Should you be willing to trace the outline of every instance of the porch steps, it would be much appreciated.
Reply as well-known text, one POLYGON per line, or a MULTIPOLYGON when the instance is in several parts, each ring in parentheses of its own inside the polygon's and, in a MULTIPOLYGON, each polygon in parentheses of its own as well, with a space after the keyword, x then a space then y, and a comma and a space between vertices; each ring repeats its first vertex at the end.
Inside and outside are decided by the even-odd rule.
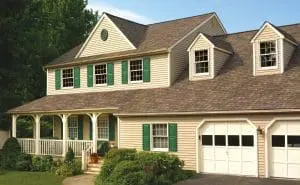
POLYGON ((97 175, 101 172, 100 171, 103 161, 101 160, 97 163, 99 164, 93 164, 89 163, 87 169, 84 173, 87 174, 97 175))

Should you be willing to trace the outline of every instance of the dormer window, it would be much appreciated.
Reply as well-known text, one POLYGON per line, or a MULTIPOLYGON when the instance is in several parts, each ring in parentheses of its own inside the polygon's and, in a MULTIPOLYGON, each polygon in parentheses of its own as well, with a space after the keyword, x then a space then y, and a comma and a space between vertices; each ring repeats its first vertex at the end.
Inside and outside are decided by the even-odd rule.
POLYGON ((264 42, 260 42, 260 63, 262 68, 266 68, 275 67, 277 66, 277 56, 276 45, 276 41, 268 41, 264 42))
POLYGON ((195 73, 198 74, 208 74, 208 72, 209 64, 208 66, 209 60, 208 53, 208 49, 203 49, 205 50, 201 50, 195 51, 195 73))

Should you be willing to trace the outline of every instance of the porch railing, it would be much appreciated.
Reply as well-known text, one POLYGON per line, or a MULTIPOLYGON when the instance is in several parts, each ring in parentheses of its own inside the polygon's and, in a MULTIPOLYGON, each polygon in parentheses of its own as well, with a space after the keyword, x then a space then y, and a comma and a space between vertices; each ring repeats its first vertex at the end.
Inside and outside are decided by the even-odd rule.
POLYGON ((35 152, 36 147, 35 146, 35 139, 29 138, 19 138, 17 139, 21 147, 22 152, 30 154, 34 154, 35 152))
POLYGON ((76 157, 78 157, 82 155, 82 151, 85 150, 86 150, 92 146, 93 145, 93 141, 87 140, 67 140, 67 147, 71 147, 72 148, 74 153, 76 157))
POLYGON ((45 139, 41 139, 40 141, 39 139, 40 150, 40 154, 43 155, 47 155, 62 156, 63 154, 63 140, 55 140, 45 139))

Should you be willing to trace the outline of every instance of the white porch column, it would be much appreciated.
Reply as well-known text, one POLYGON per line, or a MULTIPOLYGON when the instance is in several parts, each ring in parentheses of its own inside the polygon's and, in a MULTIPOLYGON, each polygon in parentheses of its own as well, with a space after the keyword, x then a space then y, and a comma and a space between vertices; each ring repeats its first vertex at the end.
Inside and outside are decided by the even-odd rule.
POLYGON ((16 131, 17 121, 18 115, 12 115, 12 137, 16 138, 16 131))
POLYGON ((35 154, 38 155, 40 154, 40 147, 39 143, 40 139, 40 117, 42 116, 38 115, 36 115, 34 116, 35 122, 35 154))
POLYGON ((63 154, 62 154, 64 157, 67 151, 67 137, 68 133, 67 132, 68 124, 68 120, 69 114, 64 114, 62 115, 63 131, 63 139, 62 137, 63 141, 63 154))
POLYGON ((92 128, 93 134, 93 153, 96 153, 97 151, 97 122, 98 116, 101 114, 93 113, 91 116, 92 124, 93 130, 92 128))

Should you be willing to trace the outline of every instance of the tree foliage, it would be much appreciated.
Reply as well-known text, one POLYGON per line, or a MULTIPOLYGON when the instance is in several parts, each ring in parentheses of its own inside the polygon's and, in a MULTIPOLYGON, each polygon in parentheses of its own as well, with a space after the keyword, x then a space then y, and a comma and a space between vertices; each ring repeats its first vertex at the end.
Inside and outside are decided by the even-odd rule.
POLYGON ((86 9, 87 0, 1 0, 0 3, 0 92, 0 128, 8 128, 10 121, 8 116, 5 116, 5 112, 9 109, 45 95, 46 83, 46 75, 43 69, 44 65, 60 55, 83 42, 91 29, 95 24, 98 17, 98 13, 86 9))

